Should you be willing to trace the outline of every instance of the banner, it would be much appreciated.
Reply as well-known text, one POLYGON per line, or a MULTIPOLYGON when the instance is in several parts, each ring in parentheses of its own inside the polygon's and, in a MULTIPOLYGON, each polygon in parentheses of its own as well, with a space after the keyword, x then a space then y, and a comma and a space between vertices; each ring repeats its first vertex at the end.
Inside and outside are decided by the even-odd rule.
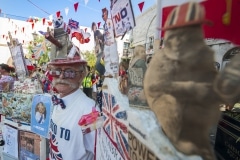
MULTIPOLYGON (((132 8, 131 1, 129 0, 117 0, 113 5, 112 3, 110 8, 111 10, 111 15, 114 26, 116 37, 120 36, 125 35, 126 32, 132 29, 135 25, 135 20, 132 8)), ((113 1, 112 2, 113 4, 113 1)))

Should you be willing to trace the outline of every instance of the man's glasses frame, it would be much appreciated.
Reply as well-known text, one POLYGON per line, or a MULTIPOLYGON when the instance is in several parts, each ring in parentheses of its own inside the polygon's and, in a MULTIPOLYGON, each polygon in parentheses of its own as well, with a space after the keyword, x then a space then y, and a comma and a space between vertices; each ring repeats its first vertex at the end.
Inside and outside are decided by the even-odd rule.
POLYGON ((80 73, 80 74, 84 72, 83 70, 79 70, 77 71, 69 68, 70 69, 61 70, 63 69, 51 69, 49 72, 50 75, 54 77, 60 77, 60 76, 63 72, 63 77, 66 78, 70 78, 72 79, 76 77, 78 71, 80 73))

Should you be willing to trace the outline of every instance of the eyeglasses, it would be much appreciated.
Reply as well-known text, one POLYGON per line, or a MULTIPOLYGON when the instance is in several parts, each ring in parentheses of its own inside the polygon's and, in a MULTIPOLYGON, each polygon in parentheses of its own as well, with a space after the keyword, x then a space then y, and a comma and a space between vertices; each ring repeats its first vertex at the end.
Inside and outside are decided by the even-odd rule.
POLYGON ((72 79, 76 77, 76 73, 78 72, 83 73, 83 71, 82 70, 76 71, 72 69, 67 69, 63 70, 59 69, 51 69, 49 72, 50 75, 54 77, 58 77, 63 73, 64 78, 72 78, 72 79))

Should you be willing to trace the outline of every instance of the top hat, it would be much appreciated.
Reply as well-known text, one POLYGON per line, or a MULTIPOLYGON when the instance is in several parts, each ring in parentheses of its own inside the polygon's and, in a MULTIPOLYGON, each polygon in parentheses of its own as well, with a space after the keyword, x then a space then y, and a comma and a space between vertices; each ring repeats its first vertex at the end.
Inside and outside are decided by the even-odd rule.
POLYGON ((212 24, 212 22, 206 19, 205 18, 205 11, 204 7, 200 4, 196 2, 189 2, 178 6, 173 9, 168 16, 163 28, 159 28, 157 29, 166 30, 173 29, 181 27, 189 26, 193 25, 208 24, 212 24))

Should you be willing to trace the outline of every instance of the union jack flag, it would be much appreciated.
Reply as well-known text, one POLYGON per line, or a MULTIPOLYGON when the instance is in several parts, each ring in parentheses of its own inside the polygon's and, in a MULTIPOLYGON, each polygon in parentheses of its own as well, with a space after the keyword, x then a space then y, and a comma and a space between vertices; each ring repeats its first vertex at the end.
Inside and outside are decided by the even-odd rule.
POLYGON ((102 111, 103 109, 104 122, 103 127, 113 142, 115 142, 117 148, 120 153, 125 160, 129 160, 130 158, 128 154, 128 149, 127 134, 128 136, 127 126, 123 123, 127 118, 127 116, 126 111, 120 109, 120 107, 116 101, 115 97, 112 95, 108 93, 103 92, 103 98, 102 96, 103 106, 102 111))
POLYGON ((50 138, 49 142, 50 148, 50 153, 51 159, 59 160, 63 160, 63 158, 60 151, 58 149, 58 143, 56 139, 55 135, 50 132, 50 138))
POLYGON ((79 27, 79 22, 75 21, 76 20, 69 19, 68 26, 71 28, 78 29, 79 27))

